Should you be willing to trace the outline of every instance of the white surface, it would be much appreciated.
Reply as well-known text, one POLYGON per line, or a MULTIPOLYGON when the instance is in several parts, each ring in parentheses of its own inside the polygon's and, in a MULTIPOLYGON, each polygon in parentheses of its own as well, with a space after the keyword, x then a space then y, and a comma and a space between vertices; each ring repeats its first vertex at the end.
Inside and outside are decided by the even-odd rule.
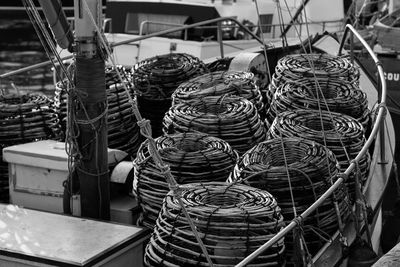
POLYGON ((93 259, 139 234, 143 229, 138 227, 122 225, 90 220, 19 208, 17 206, 0 204, 0 242, 1 250, 42 258, 49 259, 61 262, 82 265, 88 263, 93 259))

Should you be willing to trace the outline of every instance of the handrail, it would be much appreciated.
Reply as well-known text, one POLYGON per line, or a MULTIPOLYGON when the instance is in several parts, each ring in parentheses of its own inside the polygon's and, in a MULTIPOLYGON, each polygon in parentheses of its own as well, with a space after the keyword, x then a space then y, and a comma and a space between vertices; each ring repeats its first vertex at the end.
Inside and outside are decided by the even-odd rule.
MULTIPOLYGON (((139 29, 139 35, 143 35, 144 26, 147 24, 148 25, 154 24, 155 25, 160 25, 173 26, 177 27, 179 26, 183 26, 184 24, 171 23, 167 22, 153 21, 149 20, 145 20, 141 22, 139 29)), ((184 30, 184 39, 182 40, 187 40, 187 30, 184 30)))
MULTIPOLYGON (((120 45, 127 44, 134 42, 140 41, 142 40, 160 36, 174 32, 179 31, 185 30, 193 28, 200 26, 219 22, 224 21, 231 21, 235 23, 248 33, 262 45, 263 45, 263 40, 262 40, 245 26, 233 17, 221 17, 196 23, 182 26, 153 33, 146 35, 141 36, 110 44, 111 47, 115 47, 120 45)), ((9 77, 10 76, 29 71, 39 67, 43 67, 52 64, 51 60, 43 62, 33 65, 17 70, 6 73, 0 75, 0 79, 9 77)), ((61 58, 61 60, 65 60, 73 58, 73 54, 65 57, 61 58)))
POLYGON ((365 156, 374 140, 382 123, 386 113, 386 82, 384 78, 383 69, 381 64, 371 48, 370 48, 368 44, 349 23, 345 28, 344 34, 339 49, 338 54, 340 55, 344 45, 344 41, 349 31, 351 31, 365 47, 373 59, 377 67, 382 91, 378 114, 376 118, 376 121, 368 139, 355 159, 351 161, 349 167, 339 177, 331 187, 323 194, 308 208, 300 215, 295 218, 285 227, 269 240, 235 266, 236 267, 244 267, 257 257, 264 251, 269 248, 285 236, 291 231, 313 212, 343 183, 345 179, 353 170, 362 157, 365 156))

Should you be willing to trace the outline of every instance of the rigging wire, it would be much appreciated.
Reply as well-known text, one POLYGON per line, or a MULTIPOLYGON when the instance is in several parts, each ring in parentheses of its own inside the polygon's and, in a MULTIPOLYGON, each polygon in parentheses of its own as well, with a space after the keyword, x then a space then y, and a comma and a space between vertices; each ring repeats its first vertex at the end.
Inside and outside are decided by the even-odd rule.
MULTIPOLYGON (((133 112, 138 122, 142 135, 148 139, 149 145, 149 149, 154 161, 159 167, 162 172, 165 176, 168 183, 170 187, 178 201, 187 220, 200 246, 203 253, 207 260, 208 264, 212 267, 213 265, 212 261, 203 242, 200 237, 195 225, 181 199, 180 194, 179 186, 174 178, 171 173, 169 166, 165 164, 160 156, 156 147, 155 142, 151 135, 151 128, 150 124, 148 120, 143 119, 138 109, 136 101, 132 98, 126 85, 120 74, 119 70, 116 68, 117 73, 128 96, 129 101, 132 105, 133 112)), ((116 64, 114 60, 111 56, 111 52, 106 40, 99 29, 86 1, 86 0, 81 1, 93 25, 96 29, 100 42, 105 50, 114 67, 116 67, 116 64)))

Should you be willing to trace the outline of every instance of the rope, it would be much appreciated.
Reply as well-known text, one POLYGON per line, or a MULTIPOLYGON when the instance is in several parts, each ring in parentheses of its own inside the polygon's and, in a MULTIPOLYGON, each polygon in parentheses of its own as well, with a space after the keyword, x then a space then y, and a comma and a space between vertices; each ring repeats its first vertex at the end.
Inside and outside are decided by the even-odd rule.
MULTIPOLYGON (((204 254, 207 259, 208 264, 212 267, 213 264, 195 227, 180 198, 177 199, 182 208, 183 213, 188 220, 192 231, 196 238, 200 247, 204 254)), ((83 2, 85 9, 89 15, 92 22, 97 31, 99 38, 100 42, 102 43, 107 55, 111 56, 111 51, 104 38, 100 33, 102 32, 98 28, 94 19, 85 0, 83 2)), ((154 139, 150 138, 148 140, 151 153, 154 160, 157 165, 162 169, 165 165, 157 151, 154 139)), ((142 118, 135 101, 133 100, 125 83, 123 82, 123 85, 130 102, 137 121, 142 121, 142 118)), ((176 181, 170 172, 166 172, 165 177, 169 185, 172 186, 176 185, 176 181)), ((147 137, 151 137, 151 131, 149 131, 147 127, 141 127, 141 131, 145 133, 147 137)), ((114 67, 116 66, 113 57, 109 57, 112 62, 114 67)), ((122 81, 123 80, 120 74, 117 69, 118 78, 122 81)))

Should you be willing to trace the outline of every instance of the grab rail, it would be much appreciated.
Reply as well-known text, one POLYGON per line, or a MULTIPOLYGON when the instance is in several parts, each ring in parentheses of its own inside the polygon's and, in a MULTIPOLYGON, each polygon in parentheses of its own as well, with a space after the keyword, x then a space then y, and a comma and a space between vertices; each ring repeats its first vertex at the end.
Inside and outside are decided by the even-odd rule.
MULTIPOLYGON (((346 170, 325 193, 320 196, 315 202, 300 215, 295 218, 285 227, 269 240, 235 266, 238 267, 244 267, 256 258, 264 251, 269 248, 284 237, 313 212, 344 182, 344 178, 350 174, 356 166, 356 163, 367 153, 369 148, 373 142, 383 121, 386 112, 385 108, 386 94, 386 82, 384 78, 383 69, 381 64, 371 48, 370 48, 368 44, 354 28, 350 25, 346 25, 343 37, 339 49, 338 54, 340 55, 344 45, 344 41, 349 31, 356 36, 365 47, 373 59, 377 67, 379 75, 381 87, 381 99, 378 114, 376 118, 376 121, 368 139, 355 159, 350 164, 346 170)), ((384 145, 384 143, 381 143, 381 150, 384 145)))

